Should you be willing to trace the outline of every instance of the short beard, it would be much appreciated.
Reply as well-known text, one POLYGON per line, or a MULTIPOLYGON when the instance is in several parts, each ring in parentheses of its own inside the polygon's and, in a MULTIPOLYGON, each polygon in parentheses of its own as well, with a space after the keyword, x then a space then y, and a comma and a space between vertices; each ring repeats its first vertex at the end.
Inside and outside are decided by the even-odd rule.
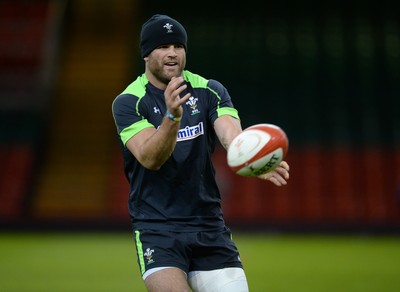
MULTIPOLYGON (((166 85, 168 85, 171 80, 171 78, 174 76, 170 76, 164 73, 162 69, 158 69, 152 70, 150 69, 153 75, 157 80, 166 85)), ((181 72, 174 77, 176 77, 180 76, 181 73, 182 75, 182 72, 181 72)))
MULTIPOLYGON (((154 74, 154 75, 158 81, 162 82, 163 84, 168 85, 171 80, 171 78, 163 74, 154 74)), ((157 73, 159 73, 158 71, 157 73)))

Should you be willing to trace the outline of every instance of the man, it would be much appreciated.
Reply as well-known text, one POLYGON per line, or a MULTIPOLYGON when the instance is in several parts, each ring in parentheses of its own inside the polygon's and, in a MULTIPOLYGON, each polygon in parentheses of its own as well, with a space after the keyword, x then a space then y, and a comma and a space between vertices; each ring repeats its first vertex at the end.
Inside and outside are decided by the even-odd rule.
MULTIPOLYGON (((130 184, 129 211, 134 232, 139 265, 146 286, 149 291, 242 291, 248 291, 247 282, 236 246, 232 240, 230 231, 225 225, 221 208, 221 202, 211 158, 217 139, 226 150, 233 138, 242 131, 238 114, 225 87, 217 81, 209 80, 185 70, 187 43, 187 34, 181 23, 166 15, 155 15, 142 25, 140 44, 141 54, 145 63, 145 72, 126 88, 113 102, 113 114, 122 146, 124 161, 124 170, 130 184)), ((260 177, 277 185, 285 185, 289 175, 289 166, 285 161, 273 171, 260 177)))

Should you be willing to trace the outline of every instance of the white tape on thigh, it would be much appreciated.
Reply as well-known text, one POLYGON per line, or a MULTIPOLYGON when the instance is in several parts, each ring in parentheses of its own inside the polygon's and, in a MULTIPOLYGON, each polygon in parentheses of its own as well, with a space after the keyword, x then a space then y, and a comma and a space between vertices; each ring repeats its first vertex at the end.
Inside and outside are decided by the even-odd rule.
POLYGON ((161 270, 169 268, 175 268, 173 267, 165 266, 167 267, 163 267, 153 268, 147 271, 143 274, 142 279, 144 280, 149 276, 154 273, 161 270))
POLYGON ((197 271, 189 272, 188 276, 188 280, 191 287, 193 291, 198 292, 249 292, 245 274, 242 268, 226 268, 222 269, 207 271, 197 271))

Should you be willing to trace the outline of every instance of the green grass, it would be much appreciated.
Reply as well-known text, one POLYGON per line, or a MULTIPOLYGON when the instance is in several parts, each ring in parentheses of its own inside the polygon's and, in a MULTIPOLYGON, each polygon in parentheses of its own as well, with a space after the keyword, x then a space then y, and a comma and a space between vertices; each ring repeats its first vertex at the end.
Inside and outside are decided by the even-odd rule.
MULTIPOLYGON (((358 291, 369 292, 400 291, 400 237, 323 236, 281 236, 234 233, 234 239, 239 247, 249 283, 250 291, 295 291, 313 291, 330 292, 358 291)), ((146 291, 140 277, 136 261, 136 255, 132 236, 128 233, 4 233, 0 234, 0 292, 15 291, 21 292, 28 291, 132 291, 137 292, 146 291)))
POLYGON ((321 291, 325 292, 332 291, 365 291, 400 291, 400 238, 382 237, 293 236, 247 236, 245 237, 238 237, 237 242, 242 255, 242 259, 248 276, 250 291, 321 291))

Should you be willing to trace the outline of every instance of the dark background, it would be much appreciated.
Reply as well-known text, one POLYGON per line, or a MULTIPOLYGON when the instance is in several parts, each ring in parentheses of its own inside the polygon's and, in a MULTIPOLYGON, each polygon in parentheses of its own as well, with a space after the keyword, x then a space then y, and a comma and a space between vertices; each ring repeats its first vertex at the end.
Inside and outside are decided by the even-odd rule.
POLYGON ((0 2, 0 86, 0 223, 3 228, 129 228, 127 213, 127 183, 122 173, 122 166, 111 109, 112 100, 145 69, 139 54, 138 38, 141 24, 155 13, 166 14, 181 21, 188 33, 187 69, 205 77, 219 80, 226 86, 241 117, 243 128, 258 123, 275 123, 286 131, 290 144, 287 159, 291 166, 291 178, 288 187, 278 188, 255 179, 235 176, 226 166, 225 152, 217 148, 215 162, 227 221, 233 225, 259 229, 337 231, 399 232, 400 222, 400 100, 400 28, 395 1, 278 1, 203 1, 189 4, 185 1, 77 1, 4 1, 0 2))
POLYGON ((188 69, 222 81, 229 89, 241 114, 244 126, 269 121, 280 125, 287 130, 292 142, 297 145, 322 144, 329 147, 339 144, 360 146, 366 144, 393 147, 399 140, 399 116, 397 112, 399 105, 399 25, 393 1, 260 1, 250 0, 237 2, 221 1, 206 2, 197 9, 188 9, 183 3, 174 5, 161 1, 147 1, 143 5, 146 17, 155 11, 167 13, 181 20, 185 25, 189 33, 188 69))

